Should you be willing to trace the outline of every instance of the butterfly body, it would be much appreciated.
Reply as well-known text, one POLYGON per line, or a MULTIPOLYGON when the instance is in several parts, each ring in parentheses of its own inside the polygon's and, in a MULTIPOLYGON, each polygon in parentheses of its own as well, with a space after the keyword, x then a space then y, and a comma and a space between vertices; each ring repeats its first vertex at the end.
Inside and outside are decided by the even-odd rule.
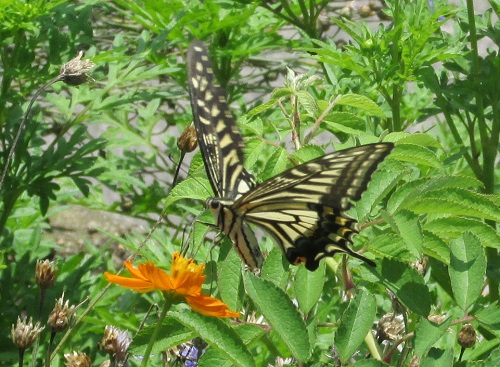
POLYGON ((271 236, 292 265, 304 263, 307 269, 315 270, 322 258, 342 252, 363 260, 373 266, 373 261, 358 254, 349 248, 352 235, 357 233, 356 221, 345 213, 367 188, 371 175, 393 148, 393 143, 380 143, 365 145, 331 153, 294 167, 258 185, 243 166, 243 141, 224 97, 222 88, 214 82, 213 70, 204 45, 196 40, 191 46, 188 56, 188 76, 195 126, 207 173, 216 197, 207 201, 207 206, 213 213, 219 229, 231 239, 243 260, 251 268, 258 268, 262 265, 263 257, 250 224, 258 226, 271 236))

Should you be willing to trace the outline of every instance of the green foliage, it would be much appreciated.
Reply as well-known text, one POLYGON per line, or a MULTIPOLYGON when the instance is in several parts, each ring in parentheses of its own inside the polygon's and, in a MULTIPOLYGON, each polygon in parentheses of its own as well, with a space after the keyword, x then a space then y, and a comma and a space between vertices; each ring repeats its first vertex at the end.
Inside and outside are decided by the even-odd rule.
POLYGON ((169 270, 172 252, 182 250, 206 265, 204 291, 223 300, 231 310, 243 312, 238 322, 199 315, 182 304, 166 315, 148 363, 159 367, 162 350, 178 365, 190 365, 182 353, 193 343, 199 352, 198 366, 268 366, 288 357, 294 365, 402 366, 420 359, 420 366, 497 366, 500 362, 499 284, 500 280, 499 187, 500 85, 498 1, 490 1, 491 10, 475 13, 471 2, 453 8, 444 1, 387 2, 386 17, 376 28, 364 20, 354 8, 337 9, 332 1, 169 1, 31 1, 6 0, 0 8, 0 169, 6 173, 0 184, 0 324, 7 332, 0 335, 0 366, 16 365, 18 356, 8 332, 22 313, 46 323, 53 301, 63 296, 73 305, 85 302, 64 334, 57 332, 51 348, 49 327, 42 331, 36 357, 27 350, 24 361, 43 366, 46 354, 55 351, 51 365, 64 365, 63 354, 78 350, 88 353, 96 366, 109 357, 96 349, 107 324, 131 331, 130 366, 139 366, 157 324, 150 306, 164 301, 159 293, 136 294, 112 285, 108 290, 101 273, 121 268, 122 260, 135 253, 169 270), (352 246, 377 263, 376 269, 342 257, 323 260, 315 273, 288 264, 271 239, 256 230, 266 260, 258 276, 245 270, 228 240, 213 239, 213 217, 202 205, 212 194, 199 153, 189 154, 181 167, 182 181, 172 188, 172 177, 181 154, 175 144, 178 135, 192 120, 186 89, 185 53, 193 37, 208 42, 217 77, 226 91, 245 140, 245 166, 260 182, 296 165, 337 149, 381 141, 395 142, 396 148, 373 175, 369 187, 349 213, 361 224, 352 246), (60 81, 48 84, 80 48, 96 64, 85 84, 71 85, 60 81), (55 260, 58 281, 42 295, 34 277, 36 259, 55 260), (56 219, 70 207, 88 210, 91 222, 72 217, 64 226, 77 221, 76 240, 62 234, 56 219), (476 329, 475 345, 462 349, 457 339, 466 322, 476 329), (480 53, 476 42, 486 40, 494 46, 480 53), (345 47, 338 41, 349 36, 345 47))

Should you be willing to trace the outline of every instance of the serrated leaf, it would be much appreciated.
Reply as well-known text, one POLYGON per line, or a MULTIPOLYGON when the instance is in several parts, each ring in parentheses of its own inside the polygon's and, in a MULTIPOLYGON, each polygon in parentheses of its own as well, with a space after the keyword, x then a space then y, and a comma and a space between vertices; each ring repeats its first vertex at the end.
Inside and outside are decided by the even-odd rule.
POLYGON ((384 138, 385 141, 397 142, 399 144, 409 144, 423 146, 427 147, 431 146, 439 149, 443 149, 441 145, 435 138, 428 134, 424 133, 417 133, 397 132, 387 134, 384 138))
POLYGON ((309 93, 305 91, 298 91, 296 95, 301 105, 306 109, 307 113, 311 116, 316 116, 318 112, 318 106, 314 97, 309 93))
POLYGON ((277 88, 273 90, 272 94, 272 98, 276 100, 281 98, 293 95, 294 91, 290 88, 277 88))
POLYGON ((266 110, 270 108, 273 108, 274 106, 277 102, 278 98, 271 98, 269 101, 261 105, 254 108, 248 112, 248 116, 254 116, 261 113, 266 110))
POLYGON ((500 235, 490 226, 478 220, 468 218, 450 217, 448 218, 440 218, 426 223, 424 229, 429 231, 441 237, 446 237, 457 238, 466 231, 473 233, 481 242, 485 246, 500 249, 500 235))
POLYGON ((272 283, 247 273, 244 278, 245 288, 249 296, 262 313, 275 332, 279 335, 292 354, 300 361, 305 361, 309 358, 310 352, 309 338, 305 324, 300 315, 291 301, 286 294, 272 283))
POLYGON ((223 321, 215 317, 204 316, 193 312, 170 312, 169 316, 185 326, 196 332, 206 342, 211 346, 215 348, 234 364, 239 366, 248 367, 256 366, 252 356, 237 333, 223 321))
POLYGON ((374 207, 378 205, 381 201, 396 185, 404 173, 402 163, 389 159, 380 164, 376 171, 373 174, 366 190, 362 195, 361 199, 356 202, 355 209, 357 213, 357 217, 360 222, 366 221, 374 207))
POLYGON ((447 243, 437 236, 430 232, 424 231, 423 250, 425 254, 434 258, 448 265, 449 265, 450 261, 450 249, 447 243))
POLYGON ((319 267, 314 272, 309 271, 303 266, 299 267, 295 276, 295 281, 293 285, 296 297, 300 308, 303 312, 305 314, 309 313, 317 303, 321 296, 325 280, 325 263, 321 262, 319 267))
POLYGON ((474 315, 476 319, 480 322, 482 326, 486 328, 491 332, 500 337, 500 307, 497 300, 489 305, 489 307, 483 307, 474 315))
MULTIPOLYGON (((171 348, 196 337, 196 332, 174 319, 167 316, 163 322, 158 336, 152 349, 152 353, 160 353, 160 352, 171 348)), ((128 352, 138 355, 144 355, 144 354, 149 343, 153 332, 157 325, 155 324, 143 328, 134 338, 128 352)))
POLYGON ((441 162, 434 152, 429 149, 428 148, 413 144, 398 144, 395 149, 391 153, 391 158, 412 163, 419 164, 436 168, 442 168, 443 166, 441 162))
POLYGON ((419 214, 438 213, 457 215, 471 216, 498 221, 500 221, 500 212, 495 204, 489 200, 488 196, 479 194, 475 192, 463 189, 451 188, 425 192, 422 196, 414 198, 403 203, 401 206, 419 214))
POLYGON ((296 164, 300 164, 325 155, 325 151, 319 146, 311 144, 303 146, 290 156, 291 160, 295 161, 296 164))
MULTIPOLYGON (((361 267, 360 272, 366 271, 372 273, 380 283, 392 291, 407 308, 421 316, 427 317, 430 311, 431 305, 431 297, 430 292, 422 277, 414 268, 404 263, 392 259, 384 258, 381 263, 377 268, 361 267)), ((362 275, 366 280, 371 278, 367 275, 362 275)), ((369 281, 374 281, 374 279, 369 281)))
POLYGON ((458 239, 451 241, 451 254, 449 272, 454 297, 458 305, 465 311, 474 303, 481 293, 483 286, 483 281, 486 271, 486 259, 480 242, 475 236, 468 232, 466 232, 458 239))
POLYGON ((338 132, 341 132, 346 134, 355 136, 362 135, 369 135, 369 134, 362 130, 353 128, 345 125, 343 123, 330 121, 329 119, 325 119, 322 124, 324 124, 326 129, 333 132, 334 134, 338 132))
POLYGON ((335 345, 339 354, 340 360, 345 364, 357 350, 370 330, 374 321, 376 312, 376 306, 375 297, 365 289, 360 289, 357 295, 351 300, 340 321, 340 325, 335 336, 335 345))
MULTIPOLYGON (((215 366, 220 367, 233 367, 234 365, 232 361, 224 355, 224 353, 217 349, 213 348, 207 348, 203 354, 197 362, 193 364, 197 367, 211 367, 215 366)), ((184 366, 188 366, 187 362, 184 366)))
POLYGON ((271 178, 283 172, 287 167, 288 159, 288 155, 285 149, 278 147, 271 155, 268 160, 262 174, 264 180, 271 178))
POLYGON ((262 158, 262 153, 265 148, 266 144, 263 140, 255 138, 256 139, 251 139, 247 140, 246 144, 245 155, 245 167, 253 167, 258 160, 262 158))
POLYGON ((254 118, 250 120, 249 120, 245 117, 240 117, 238 120, 238 125, 239 125, 241 129, 246 129, 250 130, 253 134, 253 135, 262 136, 263 134, 263 124, 261 119, 259 118, 254 118))
POLYGON ((224 303, 226 303, 229 309, 233 310, 237 310, 241 309, 241 303, 243 298, 244 292, 242 277, 242 266, 240 257, 236 251, 230 251, 223 262, 219 262, 218 269, 218 286, 221 297, 224 303))
POLYGON ((164 203, 164 206, 167 207, 179 200, 186 199, 201 200, 199 201, 205 202, 207 198, 213 195, 210 185, 207 179, 199 178, 188 178, 175 186, 169 193, 164 203))
POLYGON ((430 348, 446 333, 449 326, 451 322, 451 318, 449 318, 439 325, 429 321, 426 319, 421 319, 415 331, 415 353, 420 356, 425 355, 430 348))
POLYGON ((395 227, 396 231, 401 237, 405 243, 407 249, 417 258, 421 256, 422 252, 422 246, 423 238, 422 231, 418 215, 415 214, 407 210, 401 210, 392 215, 392 223, 395 227))
POLYGON ((399 235, 391 233, 385 233, 377 236, 369 242, 368 247, 370 251, 379 255, 383 257, 388 257, 397 259, 401 261, 413 261, 415 258, 407 248, 405 243, 399 235))
POLYGON ((288 270, 290 266, 289 262, 285 259, 281 250, 274 245, 266 258, 261 271, 261 275, 263 279, 273 282, 277 286, 283 289, 288 284, 288 280, 289 276, 288 270))
POLYGON ((385 118, 384 111, 372 100, 362 95, 354 94, 348 94, 337 97, 334 102, 338 105, 343 105, 357 108, 363 110, 367 112, 371 115, 383 118, 385 118))
POLYGON ((453 364, 453 349, 449 349, 445 350, 436 348, 431 348, 429 352, 424 356, 422 356, 420 363, 420 367, 451 367, 453 364))

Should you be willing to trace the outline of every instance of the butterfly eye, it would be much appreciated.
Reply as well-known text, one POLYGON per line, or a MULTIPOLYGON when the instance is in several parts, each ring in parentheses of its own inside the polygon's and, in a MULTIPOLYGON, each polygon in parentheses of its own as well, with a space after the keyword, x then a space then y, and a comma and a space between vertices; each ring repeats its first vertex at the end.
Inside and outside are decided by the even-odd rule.
POLYGON ((210 200, 209 204, 210 208, 214 210, 218 209, 220 204, 219 201, 215 200, 210 200))

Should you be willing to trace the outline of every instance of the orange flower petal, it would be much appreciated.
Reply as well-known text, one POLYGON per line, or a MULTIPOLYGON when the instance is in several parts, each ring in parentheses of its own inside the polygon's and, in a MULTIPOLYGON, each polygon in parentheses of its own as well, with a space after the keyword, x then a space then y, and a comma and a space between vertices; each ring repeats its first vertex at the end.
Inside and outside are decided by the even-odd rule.
POLYGON ((195 311, 200 313, 204 315, 225 318, 237 318, 241 315, 237 312, 234 312, 228 309, 226 304, 218 299, 201 293, 197 296, 186 296, 186 300, 189 306, 195 311))
POLYGON ((138 292, 143 293, 149 292, 155 289, 151 282, 146 281, 141 279, 137 279, 126 277, 119 276, 115 275, 105 272, 105 276, 108 282, 114 283, 130 289, 132 289, 138 292))

